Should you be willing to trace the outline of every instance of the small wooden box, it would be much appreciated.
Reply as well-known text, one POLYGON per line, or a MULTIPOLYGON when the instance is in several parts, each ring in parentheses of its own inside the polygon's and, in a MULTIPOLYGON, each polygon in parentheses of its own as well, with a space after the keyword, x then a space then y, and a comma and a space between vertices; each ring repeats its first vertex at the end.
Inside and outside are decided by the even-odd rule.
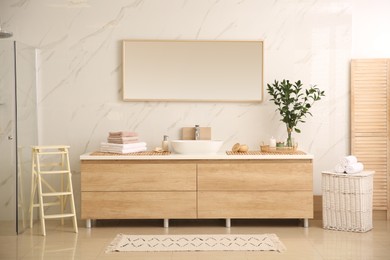
MULTIPOLYGON (((182 140, 195 140, 195 127, 183 127, 182 130, 182 140)), ((211 127, 200 127, 200 140, 211 140, 211 127)))

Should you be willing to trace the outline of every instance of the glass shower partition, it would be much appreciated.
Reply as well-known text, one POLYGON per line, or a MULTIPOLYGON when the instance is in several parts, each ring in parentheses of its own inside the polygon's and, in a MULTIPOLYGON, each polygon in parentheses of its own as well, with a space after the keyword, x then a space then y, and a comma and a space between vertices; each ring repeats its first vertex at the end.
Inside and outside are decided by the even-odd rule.
POLYGON ((36 94, 37 72, 37 53, 36 49, 19 42, 3 40, 0 40, 0 152, 0 235, 11 235, 21 233, 29 226, 29 213, 31 186, 31 146, 38 144, 37 123, 37 99, 36 94))

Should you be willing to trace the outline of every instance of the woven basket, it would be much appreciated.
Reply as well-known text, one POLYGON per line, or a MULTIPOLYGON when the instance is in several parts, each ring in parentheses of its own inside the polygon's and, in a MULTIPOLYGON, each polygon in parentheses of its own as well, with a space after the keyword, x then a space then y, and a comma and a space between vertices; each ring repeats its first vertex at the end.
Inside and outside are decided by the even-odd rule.
POLYGON ((331 172, 322 172, 323 215, 323 227, 326 229, 357 232, 367 232, 373 228, 372 221, 373 177, 373 171, 356 174, 338 174, 331 172))

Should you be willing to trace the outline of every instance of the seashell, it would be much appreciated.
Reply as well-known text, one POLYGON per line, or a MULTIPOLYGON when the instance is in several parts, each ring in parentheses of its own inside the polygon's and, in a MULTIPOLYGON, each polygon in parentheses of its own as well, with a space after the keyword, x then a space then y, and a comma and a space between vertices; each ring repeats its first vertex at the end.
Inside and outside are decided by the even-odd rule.
POLYGON ((238 143, 237 143, 233 145, 232 150, 234 152, 240 151, 239 150, 241 145, 238 143))
POLYGON ((238 151, 241 152, 247 152, 249 148, 248 147, 246 144, 242 144, 244 145, 241 145, 238 151))

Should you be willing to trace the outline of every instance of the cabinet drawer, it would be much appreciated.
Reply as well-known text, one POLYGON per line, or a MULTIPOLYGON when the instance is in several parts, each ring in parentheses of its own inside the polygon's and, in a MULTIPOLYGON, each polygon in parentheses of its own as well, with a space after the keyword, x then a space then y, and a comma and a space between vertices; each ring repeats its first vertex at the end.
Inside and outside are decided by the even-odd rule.
POLYGON ((306 191, 286 192, 278 191, 238 192, 230 191, 222 192, 210 192, 198 192, 198 218, 313 218, 313 197, 312 192, 306 191))
POLYGON ((254 191, 259 190, 312 190, 312 165, 311 161, 283 161, 279 160, 276 162, 252 163, 218 164, 198 164, 198 190, 224 190, 228 191, 239 190, 250 190, 254 191))
POLYGON ((84 191, 187 191, 196 191, 196 164, 152 164, 144 163, 140 164, 134 163, 135 164, 117 161, 114 162, 110 161, 106 162, 102 161, 91 162, 81 161, 81 190, 84 191))
POLYGON ((181 218, 196 218, 196 192, 82 192, 81 197, 81 219, 140 219, 181 218))

